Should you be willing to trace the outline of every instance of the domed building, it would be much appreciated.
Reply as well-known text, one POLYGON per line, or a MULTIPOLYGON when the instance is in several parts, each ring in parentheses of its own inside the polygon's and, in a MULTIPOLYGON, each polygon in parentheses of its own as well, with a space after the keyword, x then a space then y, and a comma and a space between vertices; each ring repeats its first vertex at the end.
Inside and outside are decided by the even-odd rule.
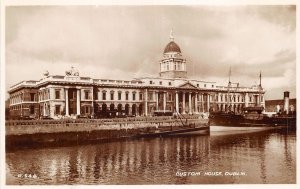
POLYGON ((78 70, 72 69, 66 71, 66 75, 52 75, 48 72, 42 79, 35 81, 24 81, 10 87, 9 92, 9 99, 10 119, 17 119, 32 118, 37 119, 45 117, 50 117, 56 119, 67 117, 91 117, 98 118, 132 116, 142 116, 171 115, 175 112, 183 114, 191 114, 207 113, 211 111, 228 111, 241 112, 243 107, 254 106, 265 106, 264 91, 260 84, 252 87, 242 87, 237 83, 229 82, 228 86, 220 86, 216 82, 208 81, 202 81, 188 78, 186 61, 183 56, 181 49, 174 39, 172 30, 170 36, 170 42, 165 46, 162 59, 159 62, 159 77, 143 77, 130 80, 98 79, 87 77, 81 77, 78 70))
POLYGON ((170 36, 170 40, 171 40, 164 49, 163 58, 159 63, 160 63, 160 74, 159 72, 160 77, 169 78, 187 78, 186 64, 186 60, 182 57, 181 51, 179 46, 174 42, 174 38, 172 34, 170 36))

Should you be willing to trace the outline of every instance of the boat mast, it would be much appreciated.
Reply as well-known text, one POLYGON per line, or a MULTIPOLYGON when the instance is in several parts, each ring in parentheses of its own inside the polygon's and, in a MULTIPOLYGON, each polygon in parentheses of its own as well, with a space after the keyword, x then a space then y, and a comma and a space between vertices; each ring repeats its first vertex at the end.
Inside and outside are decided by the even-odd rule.
POLYGON ((259 102, 258 106, 261 106, 262 92, 261 78, 261 72, 260 70, 259 81, 259 92, 260 90, 258 97, 259 98, 258 101, 259 102))
POLYGON ((260 80, 259 85, 261 88, 261 70, 260 73, 260 77, 259 75, 260 80))
POLYGON ((227 111, 225 112, 229 112, 229 107, 231 98, 230 100, 230 94, 231 80, 231 68, 230 66, 229 75, 228 87, 227 92, 227 111))

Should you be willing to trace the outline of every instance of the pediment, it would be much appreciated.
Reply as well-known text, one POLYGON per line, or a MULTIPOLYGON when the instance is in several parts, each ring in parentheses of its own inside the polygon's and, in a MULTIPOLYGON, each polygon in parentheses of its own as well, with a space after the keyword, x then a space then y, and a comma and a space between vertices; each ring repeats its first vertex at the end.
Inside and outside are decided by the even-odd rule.
POLYGON ((192 84, 188 82, 187 82, 183 84, 178 87, 178 88, 191 89, 197 89, 197 87, 192 84))

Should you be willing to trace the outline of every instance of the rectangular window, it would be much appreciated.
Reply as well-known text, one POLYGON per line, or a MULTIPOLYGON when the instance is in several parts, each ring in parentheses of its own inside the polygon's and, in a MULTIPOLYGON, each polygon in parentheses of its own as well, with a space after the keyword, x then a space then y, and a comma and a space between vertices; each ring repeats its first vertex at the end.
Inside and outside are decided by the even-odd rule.
POLYGON ((94 97, 95 100, 98 100, 98 92, 93 93, 95 94, 94 97))
POLYGON ((153 93, 151 93, 153 92, 149 93, 148 98, 148 100, 152 101, 153 97, 153 93))
POLYGON ((143 100, 143 94, 141 92, 139 95, 139 100, 143 100))
POLYGON ((126 94, 126 100, 128 100, 128 96, 129 96, 127 92, 126 94))
POLYGON ((204 84, 204 87, 206 87, 206 84, 204 84))
POLYGON ((118 100, 121 100, 121 92, 119 92, 118 95, 118 100))
POLYGON ((110 93, 110 99, 113 100, 114 100, 114 93, 110 93))
POLYGON ((153 81, 150 81, 150 84, 153 84, 153 81))
POLYGON ((60 90, 55 90, 55 99, 60 99, 60 90))
POLYGON ((169 94, 168 96, 168 100, 171 101, 172 101, 172 94, 169 94))
POLYGON ((30 93, 30 99, 31 101, 35 101, 35 94, 34 93, 30 93))
POLYGON ((102 95, 102 99, 105 100, 106 100, 106 92, 103 92, 102 95))
POLYGON ((136 96, 136 94, 134 92, 133 94, 132 98, 133 96, 133 102, 135 100, 136 96))
POLYGON ((171 86, 171 82, 169 82, 169 86, 171 86))
POLYGON ((60 105, 55 105, 55 115, 60 115, 61 114, 60 109, 60 105))
POLYGON ((160 81, 159 84, 162 85, 162 81, 160 81))
POLYGON ((85 91, 85 99, 89 99, 89 91, 85 91))
POLYGON ((89 106, 86 106, 85 109, 85 113, 88 114, 90 113, 90 109, 89 106))
POLYGON ((30 108, 30 114, 34 114, 35 110, 35 109, 34 105, 31 105, 30 108))

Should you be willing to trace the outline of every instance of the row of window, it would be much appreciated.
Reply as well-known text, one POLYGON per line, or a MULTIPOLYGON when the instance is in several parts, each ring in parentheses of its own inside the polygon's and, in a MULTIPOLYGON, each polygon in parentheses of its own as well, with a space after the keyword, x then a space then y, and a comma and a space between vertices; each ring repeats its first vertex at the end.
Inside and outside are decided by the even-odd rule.
MULTIPOLYGON (((110 96, 109 100, 115 100, 115 95, 113 91, 112 90, 109 94, 109 98, 110 96)), ((105 91, 103 91, 102 94, 102 100, 108 100, 107 96, 107 92, 105 91)), ((133 101, 137 100, 137 94, 136 92, 132 92, 132 99, 133 101)), ((122 100, 122 93, 123 92, 119 91, 117 96, 117 100, 122 100)), ((125 92, 125 100, 129 100, 129 92, 125 92)), ((139 100, 143 100, 143 93, 139 93, 139 100)), ((97 94, 95 97, 95 100, 98 100, 99 99, 97 94)))
POLYGON ((45 89, 43 90, 38 93, 39 99, 39 101, 46 100, 50 99, 50 89, 45 89))
MULTIPOLYGON (((90 90, 84 90, 83 94, 83 98, 82 99, 89 100, 93 99, 91 98, 91 94, 90 90)), ((68 91, 69 93, 69 98, 72 99, 76 99, 77 97, 77 90, 73 91, 68 91)), ((56 91, 55 89, 55 99, 61 99, 61 90, 57 89, 56 91)))
POLYGON ((21 110, 21 105, 15 105, 17 106, 13 106, 12 105, 11 110, 21 110))
POLYGON ((176 58, 182 56, 179 54, 170 54, 168 55, 166 54, 162 57, 167 58, 176 58))
MULTIPOLYGON (((55 115, 59 115, 64 114, 66 113, 61 110, 61 105, 55 105, 54 114, 55 115)), ((82 107, 81 108, 81 114, 90 114, 91 112, 91 107, 89 106, 84 106, 82 107)))
MULTIPOLYGON (((174 65, 174 70, 184 71, 184 67, 183 63, 177 62, 175 62, 174 65)), ((166 63, 161 63, 163 67, 162 66, 162 71, 167 71, 171 70, 170 67, 171 67, 169 63, 170 62, 164 62, 166 63)))
MULTIPOLYGON (((231 100, 230 97, 227 96, 227 94, 222 94, 224 95, 220 95, 220 101, 223 102, 227 102, 227 101, 229 97, 229 101, 232 102, 243 102, 245 101, 245 97, 241 96, 237 95, 239 96, 231 96, 231 100)), ((249 96, 249 101, 250 103, 255 101, 255 98, 251 96, 249 96)), ((260 100, 261 101, 263 101, 263 97, 261 95, 260 100)), ((217 97, 216 95, 216 100, 219 101, 218 95, 217 97)))
MULTIPOLYGON (((23 93, 17 95, 15 95, 10 98, 10 103, 13 104, 22 102, 24 98, 23 93)), ((27 98, 26 97, 26 101, 36 101, 36 94, 34 93, 29 93, 29 99, 27 98)))
MULTIPOLYGON (((155 84, 155 82, 151 80, 150 79, 149 84, 155 84)), ((163 85, 163 82, 161 81, 159 81, 159 85, 163 85)), ((168 82, 168 85, 171 86, 172 84, 172 82, 168 82)), ((207 84, 204 84, 203 87, 206 88, 207 86, 207 84)), ((195 85, 198 87, 200 87, 200 85, 198 84, 195 85)), ((214 85, 211 85, 211 88, 214 88, 214 85)))
MULTIPOLYGON (((231 102, 244 102, 244 97, 238 96, 232 96, 231 99, 225 94, 221 95, 220 94, 220 99, 217 97, 219 96, 216 96, 216 100, 218 101, 220 100, 221 102, 227 102, 229 98, 230 103, 231 102)), ((251 97, 250 100, 251 102, 251 97)))
MULTIPOLYGON (((35 106, 33 105, 31 105, 28 107, 29 111, 30 114, 34 114, 35 110, 35 106)), ((11 107, 11 110, 18 110, 18 111, 22 109, 22 106, 21 105, 18 105, 11 107)), ((24 107, 23 109, 25 109, 24 107)))
POLYGON ((13 104, 22 102, 23 94, 17 94, 19 95, 12 96, 10 99, 10 104, 13 104))

